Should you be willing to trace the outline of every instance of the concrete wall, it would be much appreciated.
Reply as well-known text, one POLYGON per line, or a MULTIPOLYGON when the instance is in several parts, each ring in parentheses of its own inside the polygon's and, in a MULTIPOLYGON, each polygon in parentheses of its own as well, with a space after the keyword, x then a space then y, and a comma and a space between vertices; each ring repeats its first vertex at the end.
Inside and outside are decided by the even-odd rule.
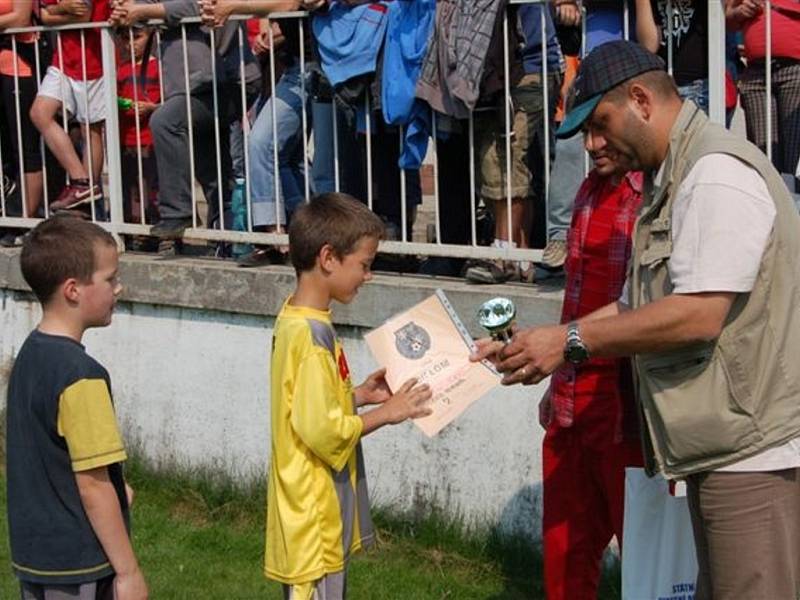
MULTIPOLYGON (((183 259, 170 261, 126 255, 120 268, 126 289, 111 327, 86 333, 85 346, 110 370, 118 414, 126 437, 152 459, 222 469, 240 478, 263 477, 268 458, 268 350, 276 313, 293 284, 293 273, 284 267, 243 271, 217 261, 183 259)), ((539 387, 497 388, 436 437, 430 440, 410 423, 378 431, 363 441, 373 504, 424 513, 432 504, 473 523, 496 524, 538 536, 541 481, 540 449, 542 433, 537 423, 537 405, 543 389, 539 387)), ((386 275, 365 286, 352 306, 334 308, 334 315, 356 383, 377 367, 362 340, 363 333, 442 286, 465 321, 471 324, 478 304, 492 295, 508 295, 518 304, 521 324, 556 321, 560 304, 559 290, 537 290, 521 286, 471 287, 459 281, 403 277, 386 275)), ((39 308, 21 280, 14 251, 0 253, 0 387, 4 387, 15 353, 39 319, 39 308)))

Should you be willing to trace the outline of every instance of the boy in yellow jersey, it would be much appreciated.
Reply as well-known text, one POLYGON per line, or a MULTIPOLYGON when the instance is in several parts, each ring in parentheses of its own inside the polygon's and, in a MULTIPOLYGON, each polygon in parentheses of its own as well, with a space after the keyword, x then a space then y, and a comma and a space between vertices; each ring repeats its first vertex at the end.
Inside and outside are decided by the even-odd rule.
POLYGON ((275 325, 271 362, 271 460, 268 484, 265 575, 283 583, 286 600, 343 600, 347 563, 351 554, 371 544, 373 538, 360 438, 380 427, 429 414, 430 388, 411 379, 392 395, 384 379, 384 370, 371 374, 361 386, 353 388, 345 355, 330 320, 330 301, 352 302, 360 286, 371 279, 370 268, 384 230, 383 222, 363 204, 345 194, 331 193, 318 196, 295 212, 289 229, 290 257, 298 278, 294 294, 286 300, 275 325), (378 404, 374 409, 358 415, 357 407, 378 404))
POLYGON ((101 227, 73 216, 54 216, 36 226, 25 239, 20 258, 21 272, 42 305, 42 319, 19 350, 8 382, 6 460, 7 502, 12 568, 21 585, 21 600, 146 600, 148 592, 129 537, 129 510, 133 495, 124 478, 122 464, 127 458, 115 417, 108 371, 88 354, 81 342, 86 329, 109 326, 121 285, 117 277, 118 259, 115 239, 101 227))

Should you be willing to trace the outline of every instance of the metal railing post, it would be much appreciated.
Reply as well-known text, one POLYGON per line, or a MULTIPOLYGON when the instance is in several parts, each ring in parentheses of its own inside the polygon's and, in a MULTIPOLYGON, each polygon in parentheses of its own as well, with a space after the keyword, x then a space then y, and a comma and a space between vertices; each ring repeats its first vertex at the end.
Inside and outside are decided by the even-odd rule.
POLYGON ((116 50, 110 28, 101 28, 101 49, 105 87, 105 106, 106 118, 105 123, 106 147, 106 159, 108 176, 109 206, 110 218, 109 229, 116 238, 121 249, 120 227, 124 222, 121 163, 121 149, 116 89, 117 76, 116 61, 116 50))

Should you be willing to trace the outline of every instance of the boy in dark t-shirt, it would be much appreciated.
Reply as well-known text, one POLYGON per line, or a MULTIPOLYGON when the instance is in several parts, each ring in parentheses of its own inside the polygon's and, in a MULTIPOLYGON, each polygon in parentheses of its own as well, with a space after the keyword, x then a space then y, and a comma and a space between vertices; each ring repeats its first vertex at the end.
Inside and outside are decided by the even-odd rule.
POLYGON ((20 582, 22 600, 57 597, 63 599, 146 600, 147 589, 128 536, 129 508, 133 493, 123 478, 122 463, 126 458, 115 416, 107 370, 85 352, 81 339, 86 328, 108 326, 121 286, 117 277, 118 258, 115 240, 100 227, 73 216, 55 216, 37 226, 25 240, 20 259, 23 275, 42 305, 44 316, 22 345, 9 378, 7 405, 7 501, 12 567, 20 582))

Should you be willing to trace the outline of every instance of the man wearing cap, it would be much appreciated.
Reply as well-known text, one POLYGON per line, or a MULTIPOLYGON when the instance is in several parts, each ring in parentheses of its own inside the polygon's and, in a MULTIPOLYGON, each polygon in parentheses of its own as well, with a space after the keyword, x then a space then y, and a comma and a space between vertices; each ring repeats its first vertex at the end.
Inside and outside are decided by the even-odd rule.
POLYGON ((581 364, 591 357, 633 356, 646 468, 672 479, 686 479, 699 568, 695 599, 797 599, 800 589, 800 368, 795 357, 800 349, 800 220, 785 184, 764 155, 751 144, 713 123, 690 101, 682 102, 660 59, 632 42, 616 41, 597 47, 583 62, 576 77, 573 106, 557 135, 567 136, 582 128, 588 151, 601 150, 625 168, 645 172, 644 201, 634 230, 632 260, 622 298, 570 324, 518 330, 508 347, 481 340, 475 359, 493 354, 506 384, 536 384, 564 363, 581 364))

